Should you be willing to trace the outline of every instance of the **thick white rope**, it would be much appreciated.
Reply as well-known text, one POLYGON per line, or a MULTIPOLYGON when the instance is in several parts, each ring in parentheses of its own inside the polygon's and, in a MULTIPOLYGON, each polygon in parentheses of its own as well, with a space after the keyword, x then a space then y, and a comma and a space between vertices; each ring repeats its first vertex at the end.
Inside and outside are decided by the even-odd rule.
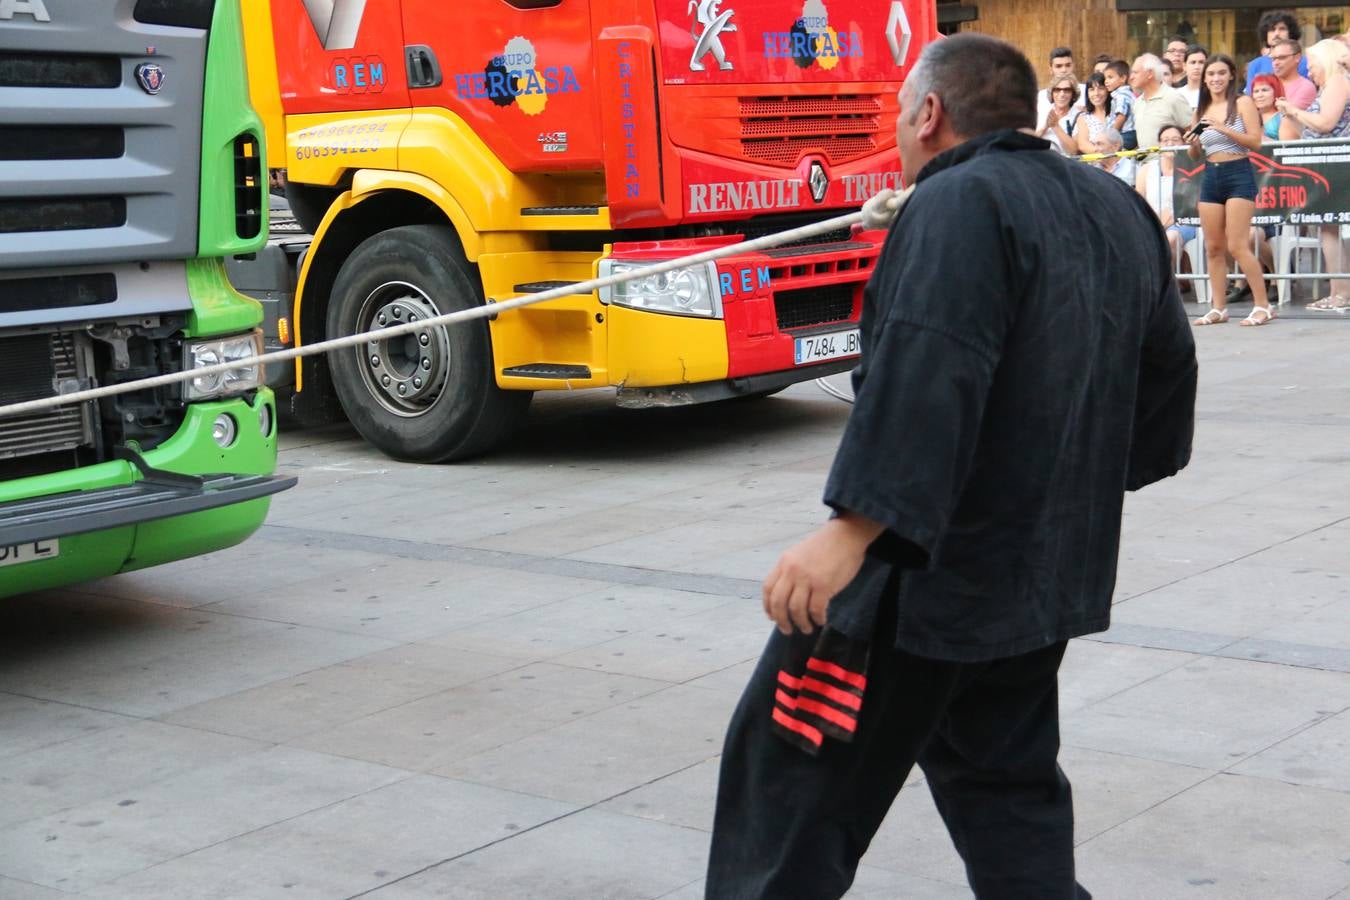
MULTIPOLYGON (((754 239, 728 245, 612 275, 566 285, 533 294, 394 326, 259 355, 251 355, 237 360, 44 398, 0 406, 0 418, 183 382, 256 364, 275 363, 361 345, 373 339, 386 339, 439 327, 488 317, 566 296, 589 293, 602 288, 731 256, 771 248, 861 223, 863 213, 858 211, 754 239)), ((897 195, 902 203, 908 196, 908 190, 897 195)), ((892 209, 899 208, 893 200, 892 209)))

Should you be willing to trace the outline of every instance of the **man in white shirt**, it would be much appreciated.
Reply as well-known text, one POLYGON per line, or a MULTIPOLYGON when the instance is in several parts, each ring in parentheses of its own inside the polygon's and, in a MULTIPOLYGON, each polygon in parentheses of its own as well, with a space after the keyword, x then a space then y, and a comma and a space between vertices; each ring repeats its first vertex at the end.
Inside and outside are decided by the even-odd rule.
POLYGON ((1167 66, 1154 54, 1143 54, 1134 61, 1130 73, 1130 85, 1137 94, 1134 110, 1135 128, 1139 148, 1157 146, 1160 129, 1166 124, 1173 124, 1185 129, 1189 128, 1194 114, 1184 96, 1165 83, 1167 66))

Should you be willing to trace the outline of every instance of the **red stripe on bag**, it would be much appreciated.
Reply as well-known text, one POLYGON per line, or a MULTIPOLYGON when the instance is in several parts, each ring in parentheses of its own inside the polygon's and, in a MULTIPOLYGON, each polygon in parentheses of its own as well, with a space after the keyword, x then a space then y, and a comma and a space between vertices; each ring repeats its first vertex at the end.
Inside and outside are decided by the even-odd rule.
POLYGON ((778 681, 789 689, 795 691, 800 690, 801 684, 801 679, 793 676, 784 670, 780 670, 778 674, 778 681))
POLYGON ((861 698, 811 677, 805 675, 801 680, 802 688, 809 690, 850 709, 859 710, 862 703, 861 698))
POLYGON ((826 720, 850 732, 856 731, 857 723, 856 718, 823 703, 804 697, 799 697, 796 706, 800 711, 814 715, 826 720))
POLYGON ((822 672, 861 690, 865 689, 866 683, 865 676, 846 669, 833 663, 828 662, 812 656, 807 662, 807 668, 815 671, 822 672))
POLYGON ((817 746, 821 745, 823 741, 823 734, 817 729, 790 716, 776 705, 772 711, 773 720, 780 725, 800 735, 817 746))

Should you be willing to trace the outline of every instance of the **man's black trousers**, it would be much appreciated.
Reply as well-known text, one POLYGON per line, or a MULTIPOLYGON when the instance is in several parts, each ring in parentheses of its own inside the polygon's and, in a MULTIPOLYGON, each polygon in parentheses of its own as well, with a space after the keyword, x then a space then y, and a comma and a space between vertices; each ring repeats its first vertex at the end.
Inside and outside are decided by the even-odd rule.
POLYGON ((1082 900, 1091 896, 1074 881, 1072 789, 1056 761, 1059 748, 1057 673, 1066 646, 1063 642, 1020 656, 979 663, 951 663, 921 658, 885 647, 874 647, 868 663, 867 683, 856 735, 850 744, 828 739, 816 758, 771 732, 770 724, 779 667, 788 641, 812 641, 814 637, 784 637, 775 631, 733 717, 724 747, 706 892, 708 900, 748 900, 760 898, 818 900, 841 897, 851 885, 859 861, 916 761, 921 766, 940 814, 965 865, 970 886, 979 900, 1082 900))

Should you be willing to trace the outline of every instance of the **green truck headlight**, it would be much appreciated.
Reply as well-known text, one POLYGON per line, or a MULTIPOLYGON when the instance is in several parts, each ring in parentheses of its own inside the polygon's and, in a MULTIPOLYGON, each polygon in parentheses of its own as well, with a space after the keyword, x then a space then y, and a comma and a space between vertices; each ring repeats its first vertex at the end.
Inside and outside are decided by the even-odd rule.
MULTIPOLYGON (((218 364, 244 360, 262 355, 263 341, 261 329, 246 334, 189 343, 185 349, 185 369, 199 369, 218 364)), ((202 375, 185 383, 185 400, 192 401, 210 399, 240 394, 258 388, 263 382, 263 366, 255 362, 248 362, 230 369, 202 375)))

